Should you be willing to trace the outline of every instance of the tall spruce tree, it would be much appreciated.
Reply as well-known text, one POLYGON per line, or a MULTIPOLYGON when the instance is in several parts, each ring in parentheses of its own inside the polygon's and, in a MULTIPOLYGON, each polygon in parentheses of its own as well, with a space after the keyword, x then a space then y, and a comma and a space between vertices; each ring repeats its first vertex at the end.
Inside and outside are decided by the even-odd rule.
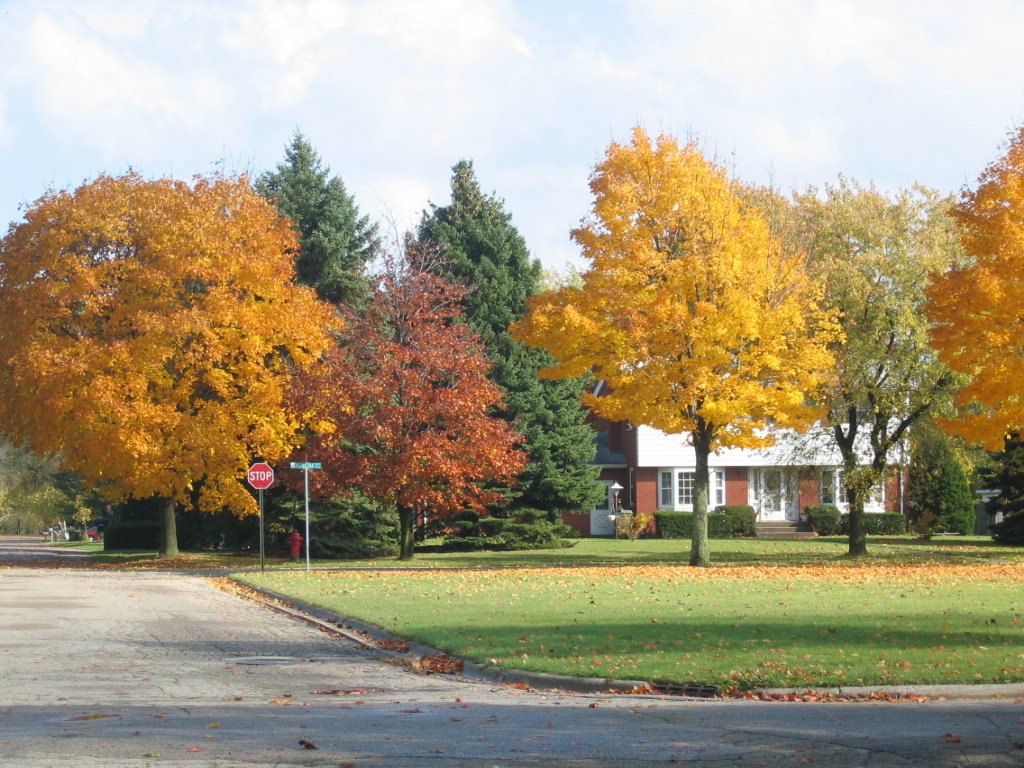
POLYGON ((541 380, 538 371, 554 362, 548 353, 513 340, 506 329, 526 313, 526 299, 540 289, 541 269, 539 261, 531 258, 524 240, 513 225, 501 199, 482 193, 471 161, 462 160, 453 167, 450 204, 443 206, 432 205, 422 218, 416 235, 422 250, 436 249, 442 255, 428 267, 442 275, 469 288, 463 304, 468 321, 481 337, 492 364, 491 377, 503 390, 506 404, 500 415, 517 426, 524 435, 529 464, 520 477, 514 508, 531 508, 550 512, 589 509, 605 492, 596 481, 598 469, 588 464, 595 457, 594 434, 579 403, 584 386, 583 380, 541 380))
POLYGON ((377 224, 370 222, 368 216, 361 216, 354 200, 339 177, 330 175, 330 168, 322 165, 321 158, 307 138, 297 131, 285 151, 285 161, 277 166, 276 170, 262 174, 255 182, 255 188, 261 195, 275 201, 281 215, 293 221, 300 238, 300 251, 296 264, 299 283, 314 287, 321 298, 335 304, 350 302, 365 291, 363 267, 378 254, 377 224))

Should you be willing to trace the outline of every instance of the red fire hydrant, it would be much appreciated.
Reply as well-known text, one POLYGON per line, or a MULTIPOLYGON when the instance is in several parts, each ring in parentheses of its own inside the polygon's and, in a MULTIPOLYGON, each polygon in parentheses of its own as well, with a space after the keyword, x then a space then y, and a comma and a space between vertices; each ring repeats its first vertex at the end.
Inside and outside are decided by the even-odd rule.
POLYGON ((288 537, 288 541, 291 558, 296 561, 300 556, 302 545, 304 540, 302 535, 297 531, 293 531, 288 537))

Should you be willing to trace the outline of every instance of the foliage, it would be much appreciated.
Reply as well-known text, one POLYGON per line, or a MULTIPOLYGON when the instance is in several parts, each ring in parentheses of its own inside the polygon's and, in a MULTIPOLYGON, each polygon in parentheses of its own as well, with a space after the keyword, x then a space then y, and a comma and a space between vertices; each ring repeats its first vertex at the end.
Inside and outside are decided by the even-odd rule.
POLYGON ((0 438, 0 532, 16 534, 36 533, 57 521, 74 519, 78 516, 98 517, 102 504, 96 494, 85 492, 80 478, 72 473, 62 471, 54 458, 41 457, 0 438))
POLYGON ((500 402, 500 392, 486 377, 488 365, 475 334, 460 320, 461 289, 429 273, 412 268, 407 262, 392 260, 363 312, 346 312, 347 326, 339 344, 327 354, 324 362, 294 389, 298 409, 314 411, 319 426, 302 453, 321 460, 327 469, 310 475, 311 490, 321 497, 330 497, 352 486, 383 505, 397 507, 401 522, 400 557, 412 557, 415 514, 420 509, 434 517, 450 515, 468 507, 476 509, 498 502, 502 495, 486 485, 492 481, 511 482, 525 464, 523 454, 514 446, 519 437, 507 423, 488 415, 500 402))
POLYGON ((651 524, 654 520, 653 514, 647 513, 634 513, 630 510, 622 510, 621 515, 618 520, 618 526, 621 531, 630 542, 635 541, 641 536, 649 532, 651 524))
POLYGON ((950 426, 969 441, 983 443, 992 450, 999 448, 1007 431, 1024 427, 1024 361, 1019 353, 1022 342, 1019 319, 1024 308, 1024 230, 1020 227, 1024 203, 1024 125, 1011 132, 1004 155, 981 172, 976 190, 965 190, 953 213, 960 227, 966 258, 934 283, 929 292, 929 311, 935 322, 932 340, 942 359, 953 369, 972 378, 959 394, 958 401, 964 407, 950 426))
POLYGON ((762 215, 744 202, 722 168, 707 160, 694 143, 681 146, 664 134, 654 142, 638 127, 629 146, 613 143, 591 177, 593 218, 571 234, 590 263, 579 287, 572 285, 529 299, 530 314, 512 328, 514 337, 550 351, 557 363, 541 373, 552 378, 573 377, 589 372, 609 385, 602 397, 586 397, 587 406, 606 418, 648 425, 670 433, 688 433, 696 453, 695 492, 696 524, 690 558, 694 565, 707 565, 708 455, 719 447, 760 447, 771 441, 767 426, 803 428, 821 414, 808 403, 809 396, 826 381, 832 358, 826 346, 837 337, 828 315, 818 310, 819 291, 803 268, 801 257, 783 250, 762 215))
MULTIPOLYGON (((246 574, 245 580, 322 606, 343 616, 352 616, 480 663, 556 673, 758 689, 764 687, 808 688, 1024 681, 1020 625, 1020 596, 1024 583, 1024 564, 950 565, 864 565, 843 557, 844 565, 754 567, 740 564, 728 568, 646 567, 423 570, 246 574)), ((786 542, 790 545, 837 548, 832 542, 786 542)), ((621 541, 604 541, 605 548, 641 546, 621 541)))
POLYGON ((808 505, 805 511, 814 531, 821 536, 828 536, 839 535, 842 531, 841 518, 839 508, 831 504, 808 505))
POLYGON ((60 455, 64 467, 79 474, 108 499, 155 496, 166 499, 164 553, 175 551, 173 503, 189 503, 197 483, 202 485, 201 507, 212 512, 228 507, 241 514, 255 512, 254 500, 240 483, 253 456, 275 459, 292 450, 301 421, 284 403, 294 371, 306 368, 326 346, 331 314, 307 289, 292 285, 294 236, 270 204, 253 193, 245 178, 197 177, 191 184, 173 180, 147 181, 131 172, 121 177, 102 177, 71 192, 53 192, 36 201, 0 244, 0 427, 21 437, 39 455, 60 455))
MULTIPOLYGON (((715 511, 707 516, 707 530, 709 538, 729 538, 754 535, 756 516, 752 508, 739 506, 730 512, 715 511)), ((654 515, 658 536, 662 538, 685 539, 691 538, 693 534, 694 514, 689 512, 679 512, 657 511, 654 515)))
POLYGON ((106 552, 125 550, 156 550, 161 542, 161 524, 156 520, 129 520, 111 524, 105 529, 103 538, 104 548, 106 552))
POLYGON ((392 556, 398 553, 399 524, 398 515, 394 508, 384 506, 355 492, 351 497, 340 495, 326 502, 317 502, 315 513, 311 513, 311 555, 317 558, 338 558, 353 559, 392 556))
POLYGON ((804 245, 812 268, 825 281, 828 306, 838 312, 845 341, 836 347, 837 381, 826 397, 828 424, 843 458, 845 491, 852 517, 849 545, 850 555, 866 554, 864 504, 873 487, 883 480, 904 443, 909 429, 922 419, 946 409, 961 380, 938 360, 929 345, 929 321, 924 311, 925 291, 932 278, 947 269, 961 254, 948 211, 952 201, 920 186, 891 196, 840 177, 838 184, 795 196, 794 220, 779 225, 794 229, 786 237, 804 245))
POLYGON ((493 550, 504 551, 571 546, 571 542, 565 541, 573 532, 562 520, 558 512, 522 507, 509 511, 507 516, 499 517, 491 515, 483 516, 472 510, 467 510, 449 523, 449 533, 442 545, 442 551, 470 551, 493 550))
POLYGON ((527 299, 538 291, 541 275, 540 262, 530 257, 525 241, 514 227, 501 199, 482 193, 471 162, 463 160, 453 167, 450 204, 432 207, 420 223, 417 234, 419 251, 442 256, 427 260, 426 268, 466 288, 462 299, 468 324, 479 334, 491 364, 489 376, 502 390, 504 406, 494 412, 524 434, 523 447, 529 459, 510 498, 510 514, 517 515, 516 507, 534 507, 552 511, 590 509, 605 491, 596 481, 599 469, 591 464, 595 456, 594 435, 580 403, 586 377, 541 381, 537 371, 553 362, 549 354, 511 338, 507 327, 524 316, 527 299))
POLYGON ((914 431, 911 441, 911 459, 908 484, 908 515, 913 529, 920 533, 943 532, 965 534, 974 532, 975 519, 975 501, 968 475, 950 444, 952 439, 934 428, 925 427, 914 431))
POLYGON ((1014 545, 1024 545, 1024 515, 1017 515, 1007 518, 991 527, 990 531, 993 539, 1002 543, 1014 545))
MULTIPOLYGON (((872 513, 864 515, 864 522, 865 530, 868 535, 898 535, 907 533, 907 521, 903 514, 897 513, 872 513)), ((840 521, 842 535, 848 535, 850 531, 850 522, 851 516, 847 514, 842 514, 840 521)))
POLYGON ((256 180, 255 187, 260 194, 274 202, 282 216, 292 221, 301 243, 296 264, 297 278, 302 284, 314 287, 321 298, 334 303, 350 302, 365 293, 367 287, 363 275, 364 266, 379 254, 377 224, 371 224, 368 217, 360 215, 353 196, 348 193, 341 179, 330 175, 330 168, 322 166, 321 159, 307 138, 297 131, 285 152, 285 161, 277 166, 275 171, 265 173, 256 180))
POLYGON ((1024 520, 1024 442, 1019 433, 1014 432, 1007 435, 1004 442, 1004 450, 993 455, 988 486, 999 490, 998 495, 989 502, 989 510, 993 512, 1001 512, 1005 518, 998 529, 993 525, 992 536, 998 540, 1010 543, 1023 543, 1016 540, 1016 533, 1024 520))

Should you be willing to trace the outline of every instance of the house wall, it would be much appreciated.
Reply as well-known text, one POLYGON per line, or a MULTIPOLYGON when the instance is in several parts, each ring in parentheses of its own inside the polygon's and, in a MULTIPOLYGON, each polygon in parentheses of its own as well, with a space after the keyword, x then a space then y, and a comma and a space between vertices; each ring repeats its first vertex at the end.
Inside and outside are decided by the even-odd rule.
POLYGON ((731 505, 745 505, 750 503, 749 492, 749 474, 746 467, 733 467, 725 469, 726 484, 725 488, 726 504, 731 505))
POLYGON ((819 474, 812 472, 801 472, 798 481, 798 509, 801 516, 805 514, 806 507, 820 503, 820 492, 821 490, 819 474))
POLYGON ((634 474, 635 488, 635 512, 651 514, 658 510, 658 477, 656 468, 642 467, 635 470, 634 474))

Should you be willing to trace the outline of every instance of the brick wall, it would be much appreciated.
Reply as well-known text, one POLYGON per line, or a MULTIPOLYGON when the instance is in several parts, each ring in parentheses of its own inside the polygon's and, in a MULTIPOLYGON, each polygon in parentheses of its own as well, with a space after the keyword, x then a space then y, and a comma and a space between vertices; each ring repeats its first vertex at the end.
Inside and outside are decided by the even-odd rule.
POLYGON ((725 469, 726 483, 726 504, 731 505, 744 505, 749 503, 749 481, 747 468, 741 467, 731 467, 725 469))

